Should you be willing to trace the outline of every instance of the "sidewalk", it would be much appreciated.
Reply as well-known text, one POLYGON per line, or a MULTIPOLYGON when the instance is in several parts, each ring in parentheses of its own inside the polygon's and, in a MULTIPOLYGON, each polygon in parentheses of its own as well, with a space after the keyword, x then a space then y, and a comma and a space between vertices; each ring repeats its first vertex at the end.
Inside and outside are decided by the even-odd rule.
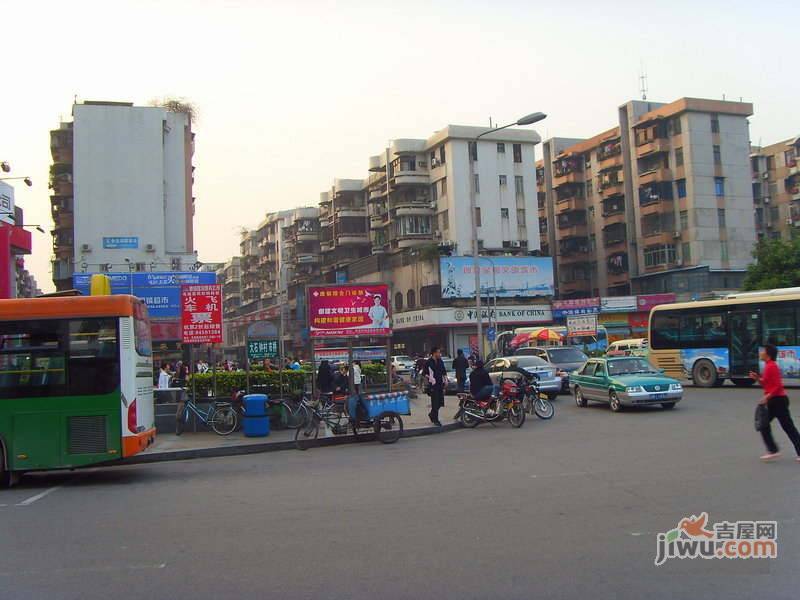
MULTIPOLYGON (((196 432, 186 432, 179 436, 161 433, 157 436, 155 444, 145 452, 121 461, 125 464, 135 464, 258 453, 291 449, 295 449, 294 430, 273 430, 268 437, 246 437, 240 430, 228 436, 220 436, 210 431, 196 432)), ((457 400, 455 396, 446 396, 445 406, 440 412, 441 428, 432 425, 428 417, 430 405, 428 396, 421 395, 410 400, 411 414, 402 416, 404 427, 404 437, 435 434, 460 428, 460 423, 451 420, 457 409, 457 400)), ((351 434, 325 437, 322 430, 318 441, 320 446, 337 445, 355 442, 357 438, 351 434)))

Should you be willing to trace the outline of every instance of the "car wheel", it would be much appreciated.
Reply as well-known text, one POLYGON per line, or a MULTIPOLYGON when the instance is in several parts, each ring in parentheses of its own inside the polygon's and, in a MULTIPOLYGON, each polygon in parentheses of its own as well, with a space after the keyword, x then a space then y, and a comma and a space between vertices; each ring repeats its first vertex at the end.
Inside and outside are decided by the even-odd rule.
POLYGON ((588 403, 586 399, 583 395, 580 387, 576 386, 574 390, 574 394, 576 405, 579 407, 586 407, 588 403))
POLYGON ((613 412, 620 412, 622 409, 622 405, 618 395, 616 391, 612 390, 609 393, 609 401, 610 407, 613 412))
POLYGON ((718 384, 717 370, 713 363, 707 359, 700 359, 694 365, 692 371, 692 378, 695 385, 706 388, 714 387, 718 384))

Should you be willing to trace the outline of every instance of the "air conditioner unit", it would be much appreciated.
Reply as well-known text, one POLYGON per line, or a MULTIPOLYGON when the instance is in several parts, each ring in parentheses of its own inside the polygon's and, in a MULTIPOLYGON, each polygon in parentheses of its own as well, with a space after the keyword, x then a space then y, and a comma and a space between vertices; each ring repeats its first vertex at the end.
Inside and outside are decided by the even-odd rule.
POLYGON ((768 179, 769 177, 769 173, 767 172, 765 172, 761 174, 762 179, 768 179))
POLYGON ((86 243, 81 245, 81 251, 85 253, 91 252, 92 250, 92 248, 90 244, 86 243))
POLYGON ((439 164, 439 160, 436 158, 432 158, 431 161, 431 168, 437 167, 439 164))
POLYGON ((145 249, 146 252, 148 252, 152 253, 156 251, 156 248, 154 244, 146 244, 145 249))
POLYGON ((786 219, 786 223, 790 225, 794 224, 793 223, 793 221, 792 217, 787 217, 786 219))
POLYGON ((521 245, 520 241, 512 241, 511 240, 510 245, 513 248, 517 248, 521 247, 521 245))
POLYGON ((673 238, 675 239, 679 239, 681 236, 681 232, 679 231, 674 231, 673 234, 673 238))

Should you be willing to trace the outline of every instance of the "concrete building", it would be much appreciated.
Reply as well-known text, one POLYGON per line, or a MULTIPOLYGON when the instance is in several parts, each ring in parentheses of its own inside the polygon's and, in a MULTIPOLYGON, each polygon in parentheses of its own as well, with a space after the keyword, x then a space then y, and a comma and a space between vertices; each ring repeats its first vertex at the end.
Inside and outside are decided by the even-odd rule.
POLYGON ((32 253, 32 237, 30 232, 24 228, 24 214, 22 208, 15 205, 14 187, 0 180, 0 298, 27 297, 27 288, 24 277, 24 255, 32 253))
POLYGON ((755 237, 750 172, 748 118, 752 113, 752 105, 747 103, 684 98, 668 104, 632 100, 619 108, 617 126, 591 138, 574 143, 558 138, 545 141, 542 161, 537 166, 540 230, 548 232, 547 250, 555 257, 559 298, 606 296, 669 292, 690 293, 739 288, 749 262, 755 237))
POLYGON ((759 239, 793 239, 800 231, 800 137, 795 137, 764 147, 753 147, 751 152, 752 184, 754 203, 756 232, 759 239))
POLYGON ((369 255, 371 251, 367 214, 366 193, 363 179, 335 179, 331 190, 320 194, 319 214, 320 232, 320 244, 322 255, 321 275, 324 282, 333 283, 341 280, 343 270, 349 263, 369 255))
POLYGON ((193 173, 192 160, 194 141, 190 113, 159 107, 140 107, 126 102, 87 102, 73 105, 73 120, 51 132, 51 175, 54 253, 53 276, 57 289, 70 288, 72 272, 147 271, 169 271, 194 270, 197 261, 193 238, 194 199, 192 195, 193 173))

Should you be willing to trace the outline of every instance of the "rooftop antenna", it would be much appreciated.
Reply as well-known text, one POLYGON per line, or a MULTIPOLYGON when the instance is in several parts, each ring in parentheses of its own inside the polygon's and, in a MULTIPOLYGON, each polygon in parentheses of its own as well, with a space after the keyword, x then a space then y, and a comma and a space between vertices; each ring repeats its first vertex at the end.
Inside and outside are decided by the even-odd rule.
POLYGON ((492 128, 493 127, 492 122, 492 118, 493 117, 489 116, 489 128, 492 128))
POLYGON ((642 66, 639 78, 640 82, 640 89, 642 100, 645 101, 647 100, 647 94, 648 90, 647 81, 647 75, 644 69, 643 64, 642 66))

